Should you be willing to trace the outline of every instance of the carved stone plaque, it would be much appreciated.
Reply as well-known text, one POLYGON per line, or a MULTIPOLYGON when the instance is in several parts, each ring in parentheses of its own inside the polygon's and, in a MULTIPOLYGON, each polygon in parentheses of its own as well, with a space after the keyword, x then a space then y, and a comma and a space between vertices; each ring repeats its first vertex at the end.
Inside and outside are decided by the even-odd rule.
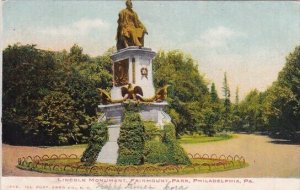
POLYGON ((127 59, 125 59, 114 63, 114 82, 115 86, 122 86, 128 84, 128 76, 129 60, 127 59))

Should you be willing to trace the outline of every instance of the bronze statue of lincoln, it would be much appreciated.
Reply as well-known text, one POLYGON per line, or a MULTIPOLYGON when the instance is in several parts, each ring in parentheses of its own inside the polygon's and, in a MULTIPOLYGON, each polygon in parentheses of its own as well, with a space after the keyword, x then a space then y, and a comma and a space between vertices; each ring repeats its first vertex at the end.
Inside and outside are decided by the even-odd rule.
POLYGON ((148 33, 145 27, 139 19, 137 14, 133 11, 132 7, 132 3, 131 0, 126 0, 126 9, 121 10, 119 14, 118 22, 117 35, 116 37, 117 41, 117 48, 118 50, 131 46, 144 46, 144 35, 148 33))

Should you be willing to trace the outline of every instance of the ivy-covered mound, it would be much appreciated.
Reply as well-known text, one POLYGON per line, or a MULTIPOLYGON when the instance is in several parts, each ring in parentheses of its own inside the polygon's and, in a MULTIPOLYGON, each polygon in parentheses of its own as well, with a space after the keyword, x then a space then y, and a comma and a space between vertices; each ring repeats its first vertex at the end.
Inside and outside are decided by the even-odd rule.
POLYGON ((125 111, 123 121, 120 132, 120 136, 118 140, 119 150, 119 155, 118 159, 117 164, 122 165, 138 165, 146 163, 153 164, 185 164, 183 165, 192 164, 186 153, 176 140, 175 129, 173 124, 169 123, 164 126, 162 131, 152 122, 144 122, 142 121, 138 112, 138 105, 130 103, 125 105, 125 111))
POLYGON ((102 148, 108 139, 108 128, 106 123, 102 122, 100 123, 96 123, 92 125, 90 133, 89 143, 81 158, 81 162, 85 162, 85 165, 91 165, 95 163, 96 159, 102 148))
POLYGON ((117 164, 120 165, 139 165, 144 163, 143 153, 144 147, 144 126, 142 121, 138 112, 138 105, 136 104, 128 103, 130 104, 125 104, 125 112, 123 117, 123 121, 121 126, 119 139, 118 140, 118 144, 119 146, 117 164))
POLYGON ((150 122, 145 122, 145 134, 146 140, 145 144, 144 153, 145 162, 151 164, 155 164, 159 163, 164 164, 179 164, 188 165, 192 163, 184 150, 179 144, 176 139, 175 131, 175 127, 171 122, 163 126, 163 130, 159 130, 154 123, 150 122))

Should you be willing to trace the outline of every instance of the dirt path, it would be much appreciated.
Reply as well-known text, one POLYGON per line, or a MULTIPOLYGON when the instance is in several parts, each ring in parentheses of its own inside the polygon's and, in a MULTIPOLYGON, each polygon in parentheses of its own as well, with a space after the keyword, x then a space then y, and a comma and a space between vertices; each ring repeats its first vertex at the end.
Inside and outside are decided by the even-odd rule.
POLYGON ((43 148, 37 147, 19 146, 15 146, 7 145, 3 144, 2 149, 3 164, 2 173, 3 176, 45 176, 49 177, 56 176, 60 176, 62 175, 53 174, 49 174, 34 172, 27 171, 16 168, 16 165, 18 161, 18 158, 20 158, 28 156, 33 156, 37 155, 42 156, 46 154, 49 155, 55 154, 57 155, 64 154, 69 155, 73 154, 80 155, 83 153, 84 149, 83 147, 76 147, 76 146, 71 148, 69 147, 55 147, 43 148))
POLYGON ((296 177, 300 178, 300 146, 298 145, 283 144, 277 143, 271 143, 275 140, 269 138, 265 136, 240 134, 238 137, 230 140, 216 142, 212 143, 192 144, 186 144, 182 146, 188 151, 186 152, 195 153, 199 153, 203 154, 206 153, 210 155, 214 153, 218 155, 224 154, 225 155, 234 155, 236 154, 244 156, 246 160, 250 165, 246 168, 216 173, 211 173, 192 175, 191 176, 220 177, 296 177))
MULTIPOLYGON (((234 155, 236 154, 244 156, 250 165, 246 168, 237 170, 233 170, 224 172, 212 173, 190 175, 190 176, 213 177, 296 177, 300 177, 300 145, 279 144, 271 143, 272 139, 264 136, 254 135, 246 135, 242 134, 235 138, 230 140, 208 143, 183 145, 187 152, 194 153, 208 154, 227 155, 234 155)), ((3 176, 60 176, 53 174, 46 174, 21 170, 15 167, 17 163, 18 158, 29 155, 58 154, 74 154, 81 155, 84 150, 84 147, 53 147, 49 148, 27 147, 19 146, 3 145, 3 176)))

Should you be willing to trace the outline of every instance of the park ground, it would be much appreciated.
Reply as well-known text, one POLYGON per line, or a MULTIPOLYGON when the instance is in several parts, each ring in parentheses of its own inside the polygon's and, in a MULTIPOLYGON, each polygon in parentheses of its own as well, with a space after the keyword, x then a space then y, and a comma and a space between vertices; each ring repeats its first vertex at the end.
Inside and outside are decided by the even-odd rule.
MULTIPOLYGON (((183 148, 189 153, 195 154, 196 153, 202 154, 231 155, 239 155, 244 157, 249 164, 248 167, 240 169, 214 173, 208 173, 188 175, 186 176, 201 177, 275 177, 296 178, 300 177, 300 145, 289 144, 287 141, 274 140, 266 136, 250 134, 238 134, 236 137, 228 140, 219 141, 207 143, 189 144, 182 144, 183 148)), ((85 148, 85 146, 77 145, 79 146, 53 147, 39 147, 17 146, 13 146, 4 144, 2 148, 3 165, 2 176, 61 176, 54 174, 47 174, 17 169, 16 166, 18 158, 27 156, 61 154, 72 154, 81 155, 85 148)))

